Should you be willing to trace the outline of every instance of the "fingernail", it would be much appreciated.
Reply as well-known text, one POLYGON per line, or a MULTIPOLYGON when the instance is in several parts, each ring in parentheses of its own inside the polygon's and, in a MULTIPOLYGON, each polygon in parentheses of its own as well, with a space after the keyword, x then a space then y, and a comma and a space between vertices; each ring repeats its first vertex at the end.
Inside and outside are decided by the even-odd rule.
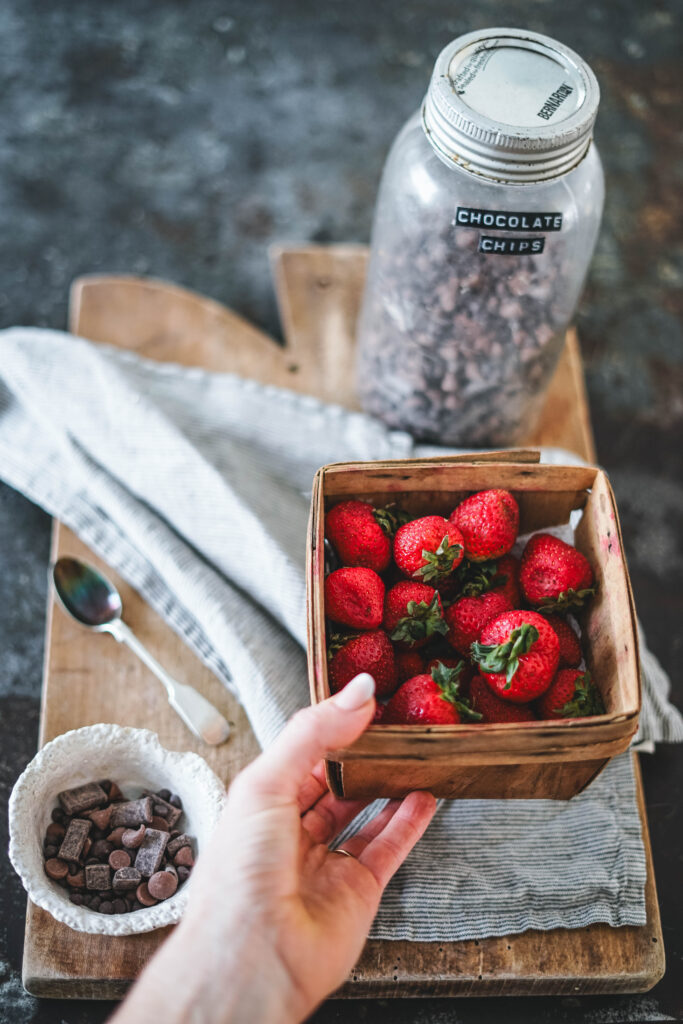
POLYGON ((336 705, 345 710, 355 710, 363 706, 375 694, 375 682, 372 676, 367 673, 361 673, 352 679, 334 698, 336 705))

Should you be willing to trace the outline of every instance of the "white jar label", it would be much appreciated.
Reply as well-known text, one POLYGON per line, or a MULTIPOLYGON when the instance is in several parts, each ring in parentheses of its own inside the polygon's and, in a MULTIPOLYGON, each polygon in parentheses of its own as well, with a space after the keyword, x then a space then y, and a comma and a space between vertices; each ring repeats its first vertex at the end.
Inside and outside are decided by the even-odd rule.
POLYGON ((538 254, 543 252, 545 244, 545 237, 498 237, 481 235, 479 239, 478 251, 485 254, 502 255, 538 254))
POLYGON ((456 225, 471 227, 485 227, 491 229, 525 231, 531 232, 541 230, 549 232, 561 230, 563 215, 557 212, 523 212, 495 211, 482 209, 457 207, 456 216, 456 225))

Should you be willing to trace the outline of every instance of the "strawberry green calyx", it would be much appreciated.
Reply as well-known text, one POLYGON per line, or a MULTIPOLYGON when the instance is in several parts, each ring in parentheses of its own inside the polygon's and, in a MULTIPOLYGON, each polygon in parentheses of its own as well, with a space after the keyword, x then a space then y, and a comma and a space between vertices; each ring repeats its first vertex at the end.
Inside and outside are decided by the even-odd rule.
POLYGON ((457 570, 457 578, 461 585, 460 596, 478 596, 492 589, 494 582, 497 578, 497 561, 474 563, 465 558, 457 570))
POLYGON ((561 716, 571 718, 605 714, 605 707, 600 692, 592 681, 591 673, 587 671, 575 679, 574 697, 556 712, 561 716))
POLYGON ((463 549, 461 543, 449 544, 448 534, 444 536, 437 549, 433 552, 426 549, 422 549, 422 557, 426 564, 417 569, 413 575, 424 582, 432 584, 444 580, 452 573, 454 563, 459 557, 463 549))
POLYGON ((331 660, 338 651, 342 649, 355 634, 349 633, 334 632, 330 635, 327 648, 327 654, 328 660, 331 660))
POLYGON ((393 538, 398 528, 411 520, 407 513, 399 509, 394 505, 390 505, 386 507, 374 509, 374 518, 382 530, 389 538, 393 538))
POLYGON ((536 608, 541 614, 560 612, 564 612, 582 607, 589 598, 595 595, 596 591, 596 587, 578 590, 568 589, 562 592, 555 598, 550 598, 541 602, 536 608))
POLYGON ((437 634, 446 635, 448 631, 448 627, 442 616, 439 604, 439 598, 436 593, 430 603, 423 601, 417 602, 412 600, 407 603, 406 609, 408 614, 399 620, 389 637, 396 642, 403 642, 409 646, 437 634))
POLYGON ((504 643, 496 645, 486 645, 475 641, 471 647, 471 656, 484 672, 504 674, 506 679, 505 689, 509 689, 512 680, 519 666, 519 659, 521 655, 528 653, 533 645, 540 636, 536 627, 529 623, 524 623, 512 630, 508 640, 504 643))
POLYGON ((454 668, 450 668, 439 662, 432 668, 431 673, 432 678, 442 691, 441 695, 443 699, 453 704, 463 719, 475 721, 481 720, 482 715, 473 709, 469 701, 459 696, 460 677, 465 665, 464 661, 460 661, 454 668))

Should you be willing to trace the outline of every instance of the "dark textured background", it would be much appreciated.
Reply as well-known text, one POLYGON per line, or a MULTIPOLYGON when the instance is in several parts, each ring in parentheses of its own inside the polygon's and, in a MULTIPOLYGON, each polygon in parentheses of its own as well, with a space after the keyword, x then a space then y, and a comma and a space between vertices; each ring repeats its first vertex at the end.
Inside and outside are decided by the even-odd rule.
MULTIPOLYGON (((606 167, 608 196, 604 224, 579 318, 598 452, 615 485, 638 608, 651 643, 672 675, 677 700, 683 704, 681 629, 683 383, 680 116, 680 6, 672 2, 559 3, 540 0, 480 0, 473 6, 440 0, 311 2, 183 0, 112 0, 105 4, 80 0, 4 0, 0 7, 0 323, 65 327, 69 281, 85 271, 123 271, 164 277, 211 295, 275 334, 279 332, 265 250, 271 241, 367 241, 379 173, 391 138, 422 98, 435 55, 454 35, 499 23, 547 32, 575 48, 591 63, 603 93, 596 134, 606 167)), ((328 1003, 315 1021, 456 1022, 500 1020, 531 1022, 681 1020, 683 943, 680 832, 683 749, 663 748, 643 763, 669 970, 661 984, 646 996, 573 999, 328 1003)), ((4 802, 13 782, 35 750, 41 675, 49 522, 46 515, 0 484, 0 797, 4 802)), ((110 1010, 106 1004, 39 1002, 26 996, 19 983, 25 897, 5 859, 0 862, 0 1022, 100 1022, 110 1010)))

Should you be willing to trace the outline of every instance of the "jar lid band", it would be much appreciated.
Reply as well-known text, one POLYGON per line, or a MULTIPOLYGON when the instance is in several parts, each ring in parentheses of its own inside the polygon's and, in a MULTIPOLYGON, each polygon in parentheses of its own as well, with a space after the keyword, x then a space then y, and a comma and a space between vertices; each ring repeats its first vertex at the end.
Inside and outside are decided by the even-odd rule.
POLYGON ((495 28, 463 35, 444 48, 437 59, 423 107, 423 125, 429 141, 441 158, 470 172, 498 181, 525 183, 554 178, 572 169, 584 156, 590 144, 599 102, 599 86, 592 70, 574 51, 546 36, 522 30, 495 28))

